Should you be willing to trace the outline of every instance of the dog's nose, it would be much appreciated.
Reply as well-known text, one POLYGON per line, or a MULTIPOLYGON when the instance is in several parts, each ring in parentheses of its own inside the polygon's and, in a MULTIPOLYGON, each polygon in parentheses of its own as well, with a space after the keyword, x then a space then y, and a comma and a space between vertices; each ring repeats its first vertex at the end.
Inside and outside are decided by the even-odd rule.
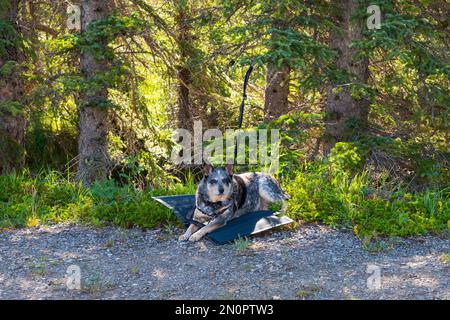
POLYGON ((223 187, 219 187, 218 191, 219 191, 220 194, 223 194, 224 190, 224 188, 223 187))

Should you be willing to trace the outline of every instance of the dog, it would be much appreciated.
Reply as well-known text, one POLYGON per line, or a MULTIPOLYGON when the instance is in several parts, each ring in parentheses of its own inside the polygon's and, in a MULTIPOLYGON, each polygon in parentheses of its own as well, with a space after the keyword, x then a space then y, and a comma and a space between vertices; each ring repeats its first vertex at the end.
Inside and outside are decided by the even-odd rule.
POLYGON ((270 203, 277 202, 281 202, 290 198, 281 188, 276 180, 271 176, 263 173, 251 172, 240 174, 233 174, 233 165, 229 164, 224 167, 214 168, 209 164, 205 164, 203 168, 203 177, 197 188, 195 208, 193 214, 193 220, 200 223, 191 223, 185 233, 179 237, 179 241, 188 241, 195 242, 199 240, 209 233, 227 224, 227 222, 247 213, 260 210, 267 210, 270 203), (205 227, 200 225, 204 222, 209 222, 205 227))

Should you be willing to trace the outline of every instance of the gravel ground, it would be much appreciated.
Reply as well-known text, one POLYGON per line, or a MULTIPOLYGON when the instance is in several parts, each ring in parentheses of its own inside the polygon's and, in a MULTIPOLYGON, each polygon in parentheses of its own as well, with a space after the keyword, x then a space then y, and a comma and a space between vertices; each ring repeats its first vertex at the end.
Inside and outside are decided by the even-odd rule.
POLYGON ((169 228, 149 230, 132 229, 128 230, 113 227, 95 228, 76 225, 59 224, 54 226, 0 232, 0 299, 450 299, 450 266, 449 259, 450 243, 448 239, 433 237, 420 237, 396 240, 392 249, 388 245, 383 251, 373 252, 364 249, 362 243, 352 234, 317 225, 305 225, 293 230, 280 231, 237 243, 218 246, 208 241, 193 244, 177 242, 177 237, 183 230, 169 228), (69 290, 66 284, 67 268, 72 265, 78 265, 81 271, 81 290, 69 290), (377 267, 380 275, 380 282, 376 281, 377 267), (368 279, 374 285, 368 287, 368 279))

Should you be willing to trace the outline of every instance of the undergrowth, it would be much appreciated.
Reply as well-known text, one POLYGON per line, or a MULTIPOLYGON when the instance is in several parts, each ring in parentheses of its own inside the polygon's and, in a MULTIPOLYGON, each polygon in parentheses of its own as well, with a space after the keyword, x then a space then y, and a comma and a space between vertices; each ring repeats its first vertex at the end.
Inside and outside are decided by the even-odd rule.
POLYGON ((173 183, 168 189, 141 190, 136 188, 131 184, 119 186, 112 180, 94 184, 91 188, 83 188, 71 178, 54 171, 49 172, 33 175, 27 172, 10 174, 0 176, 0 228, 23 227, 32 227, 42 224, 48 224, 62 222, 81 222, 96 225, 102 225, 106 223, 110 223, 124 227, 138 226, 148 228, 154 227, 161 224, 176 222, 174 214, 168 209, 156 202, 151 197, 156 195, 191 194, 195 192, 195 186, 192 181, 185 184, 173 183))
MULTIPOLYGON (((370 153, 351 143, 338 143, 325 160, 297 163, 294 170, 280 174, 283 187, 291 196, 287 208, 287 214, 296 221, 318 222, 350 229, 365 242, 385 236, 391 237, 427 234, 450 234, 450 187, 444 183, 434 183, 425 188, 413 189, 398 180, 388 180, 393 174, 388 172, 375 174, 363 159, 370 153)), ((66 221, 82 222, 94 225, 112 224, 124 227, 137 226, 147 228, 169 223, 178 223, 173 212, 150 198, 157 195, 195 194, 196 182, 192 175, 185 177, 184 184, 177 182, 168 183, 165 189, 152 189, 138 188, 130 182, 120 185, 111 180, 95 184, 88 188, 82 188, 71 175, 66 176, 56 171, 49 171, 38 174, 32 174, 26 170, 21 173, 14 173, 0 176, 0 228, 27 227, 66 221)), ((441 175, 429 175, 433 182, 446 181, 445 177, 441 175)))
MULTIPOLYGON (((284 181, 285 188, 291 196, 288 205, 288 214, 293 218, 309 222, 318 221, 329 225, 351 228, 358 237, 366 239, 375 239, 380 236, 404 236, 419 235, 428 233, 441 234, 449 234, 450 226, 450 186, 433 186, 417 191, 411 191, 408 186, 399 182, 395 185, 375 179, 373 174, 367 166, 362 166, 362 158, 356 147, 350 143, 338 143, 326 161, 302 164, 295 173, 291 174, 291 178, 284 181)), ((388 172, 383 176, 390 176, 388 172)))

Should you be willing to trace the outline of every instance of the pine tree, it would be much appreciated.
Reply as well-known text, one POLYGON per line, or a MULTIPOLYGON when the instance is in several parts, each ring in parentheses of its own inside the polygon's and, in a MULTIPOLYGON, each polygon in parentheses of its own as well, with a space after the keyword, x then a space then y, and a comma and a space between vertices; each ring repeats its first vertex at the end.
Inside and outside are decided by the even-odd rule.
MULTIPOLYGON (((272 61, 267 64, 267 70, 265 94, 264 107, 264 117, 266 121, 274 120, 287 113, 289 110, 288 98, 289 94, 290 66, 288 62, 284 60, 279 66, 276 61, 272 61)), ((273 32, 271 36, 271 48, 268 50, 277 50, 277 32, 280 30, 284 30, 288 27, 285 22, 277 20, 272 23, 273 32)))
MULTIPOLYGON (((107 107, 108 91, 107 85, 94 80, 98 75, 106 72, 108 67, 107 60, 96 52, 86 50, 81 54, 80 65, 82 74, 85 80, 92 84, 81 93, 81 98, 79 104, 79 155, 78 178, 82 181, 83 185, 88 185, 97 180, 102 180, 107 178, 108 163, 109 160, 107 148, 108 129, 109 125, 108 120, 108 111, 107 107)), ((109 10, 107 2, 98 0, 82 0, 82 8, 81 31, 82 35, 88 32, 91 24, 106 18, 108 16, 109 10)), ((107 44, 103 38, 99 37, 96 40, 96 45, 100 47, 100 52, 104 51, 107 44)))
POLYGON ((177 29, 176 43, 177 43, 180 54, 180 60, 177 69, 178 91, 178 97, 177 124, 179 128, 183 128, 188 130, 192 130, 193 124, 193 113, 191 109, 190 87, 192 80, 191 70, 187 64, 190 57, 189 50, 189 46, 191 46, 192 38, 190 34, 190 27, 188 23, 189 15, 189 6, 187 1, 181 0, 175 0, 175 12, 176 16, 175 18, 177 29))
POLYGON ((0 2, 0 98, 0 172, 4 171, 8 171, 22 166, 24 162, 24 153, 23 147, 26 122, 23 112, 24 84, 22 77, 22 63, 25 57, 22 45, 21 33, 19 21, 19 8, 22 2, 18 0, 5 0, 0 2))
POLYGON ((354 130, 361 130, 367 126, 368 116, 369 101, 361 97, 355 97, 354 92, 362 85, 367 84, 369 73, 368 66, 369 62, 367 57, 357 57, 357 49, 352 47, 353 42, 359 40, 363 39, 363 24, 365 20, 355 18, 358 8, 358 2, 354 0, 347 0, 343 1, 334 1, 336 13, 337 28, 330 32, 329 46, 333 49, 337 51, 337 56, 335 63, 336 68, 343 72, 343 76, 332 83, 328 89, 327 98, 327 102, 325 106, 326 118, 325 128, 326 138, 324 150, 326 154, 336 142, 351 139, 355 132, 354 130))

